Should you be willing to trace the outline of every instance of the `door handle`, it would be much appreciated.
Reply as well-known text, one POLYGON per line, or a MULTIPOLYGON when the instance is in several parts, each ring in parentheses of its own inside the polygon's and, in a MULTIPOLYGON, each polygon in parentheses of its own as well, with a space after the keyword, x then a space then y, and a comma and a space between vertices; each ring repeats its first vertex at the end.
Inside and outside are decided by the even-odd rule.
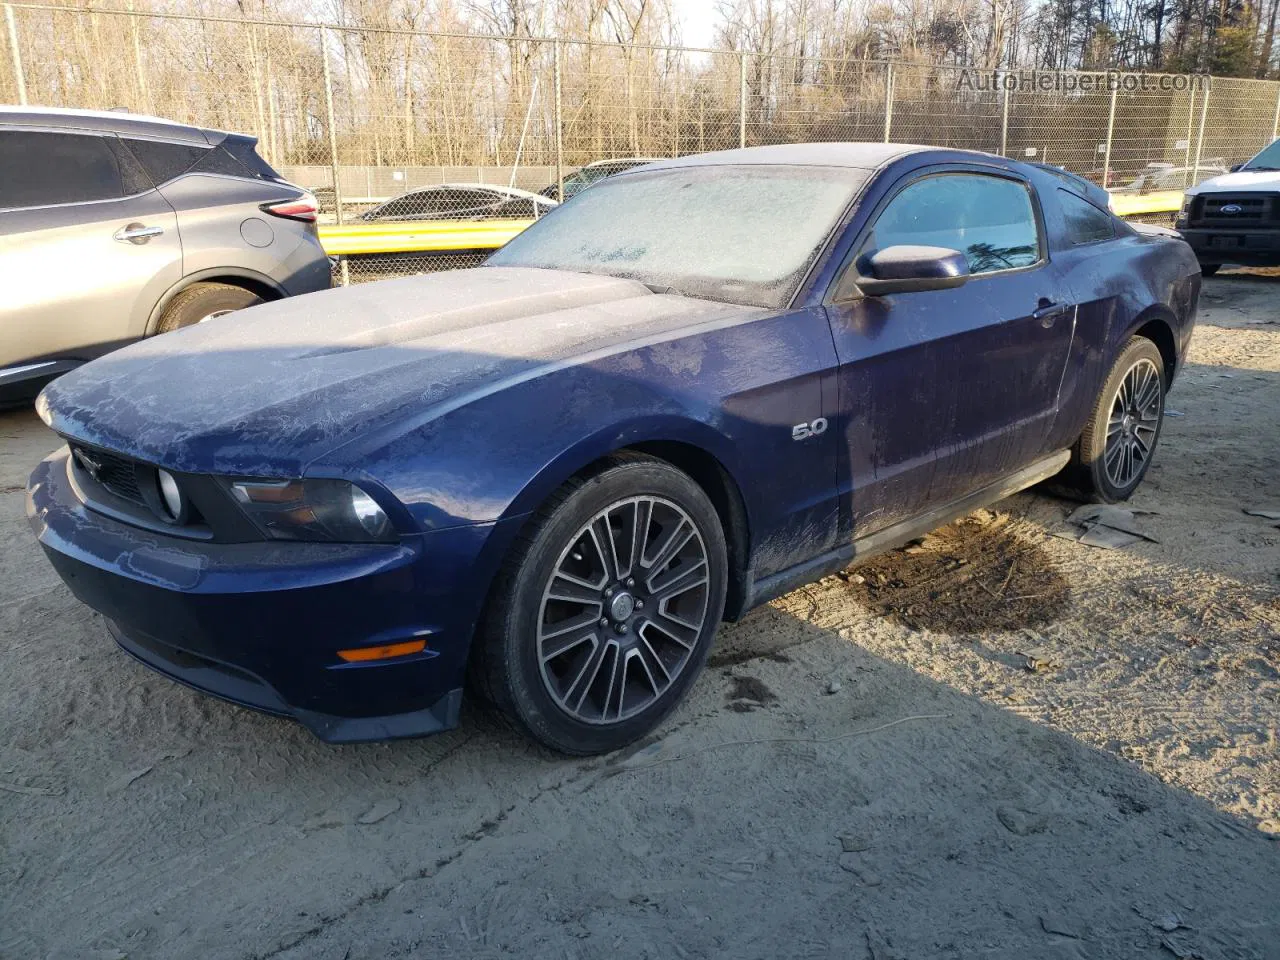
POLYGON ((136 245, 145 244, 152 238, 163 234, 163 228, 156 226, 149 226, 139 223, 131 223, 113 233, 113 238, 118 241, 131 243, 136 245))
POLYGON ((1038 320, 1043 328, 1051 328, 1057 318, 1067 312, 1069 306, 1065 304, 1050 302, 1045 298, 1041 298, 1039 307, 1032 313, 1033 319, 1038 320))

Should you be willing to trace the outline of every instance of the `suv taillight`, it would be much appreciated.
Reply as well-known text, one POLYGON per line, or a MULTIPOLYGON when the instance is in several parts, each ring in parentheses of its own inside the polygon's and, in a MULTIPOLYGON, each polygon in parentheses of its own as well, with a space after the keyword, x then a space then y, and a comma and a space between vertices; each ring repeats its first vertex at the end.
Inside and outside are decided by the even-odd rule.
POLYGON ((260 209, 264 212, 279 217, 310 223, 316 223, 319 208, 315 197, 309 192, 294 198, 260 204, 260 209))

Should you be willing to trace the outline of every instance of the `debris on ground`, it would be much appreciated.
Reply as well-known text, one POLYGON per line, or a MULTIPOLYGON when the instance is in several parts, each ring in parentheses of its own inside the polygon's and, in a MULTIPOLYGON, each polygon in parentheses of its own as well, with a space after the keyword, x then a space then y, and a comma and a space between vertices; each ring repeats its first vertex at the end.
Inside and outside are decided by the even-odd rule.
POLYGON ((833 695, 839 693, 842 689, 841 681, 832 679, 827 686, 826 691, 827 695, 833 695))
POLYGON ((1244 508, 1243 512, 1247 515, 1275 521, 1280 521, 1280 507, 1272 506, 1258 507, 1244 508))
POLYGON ((843 853, 852 853, 863 852, 869 849, 871 845, 870 841, 867 837, 856 834, 844 834, 839 837, 843 853))
POLYGON ((1085 939, 1079 927, 1060 915, 1051 913, 1046 913, 1040 917, 1040 923, 1043 930, 1047 933, 1054 935, 1068 937, 1074 939, 1085 939))
POLYGON ((1054 534, 1086 545, 1107 549, 1123 548, 1141 540, 1157 543, 1157 539, 1139 528, 1136 519, 1136 514, 1149 512, 1103 504, 1087 504, 1076 509, 1067 519, 1067 523, 1078 529, 1054 534))
POLYGON ((1048 818, 1047 814, 1030 811, 1011 805, 1002 805, 997 807, 996 814, 997 818, 1008 831, 1018 836, 1025 836, 1041 833, 1048 829, 1048 818))
POLYGON ((1179 960, 1207 960, 1204 954, 1195 948, 1184 942, 1171 937, 1163 937, 1160 942, 1161 946, 1179 960))
POLYGON ((377 823, 399 810, 402 802, 394 798, 377 802, 370 810, 358 818, 359 824, 368 825, 377 823))
POLYGON ((126 788, 152 771, 153 767, 151 764, 125 772, 110 782, 106 788, 108 792, 117 792, 126 788))
POLYGON ((1019 652, 1025 659, 1025 668, 1032 672, 1047 672, 1060 666, 1051 651, 1042 647, 1033 647, 1019 652))

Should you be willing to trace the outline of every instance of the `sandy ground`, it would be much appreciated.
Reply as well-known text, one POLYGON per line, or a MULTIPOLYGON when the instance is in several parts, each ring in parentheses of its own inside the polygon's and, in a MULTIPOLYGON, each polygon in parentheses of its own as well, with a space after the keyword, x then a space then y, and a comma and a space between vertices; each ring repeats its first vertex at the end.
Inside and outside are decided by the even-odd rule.
POLYGON ((791 594, 723 632, 708 672, 656 741, 620 755, 583 762, 550 756, 513 737, 478 710, 465 710, 461 730, 421 741, 330 748, 294 726, 205 698, 150 673, 113 648, 98 617, 74 602, 37 549, 23 517, 25 474, 54 441, 29 411, 0 416, 0 958, 168 958, 614 957, 1051 958, 1280 958, 1280 727, 1280 529, 1241 508, 1280 504, 1280 277, 1234 271, 1208 281, 1192 356, 1170 400, 1172 410, 1153 471, 1133 502, 1154 541, 1106 552, 1057 537, 1072 506, 1042 493, 1024 494, 929 536, 922 544, 791 594))

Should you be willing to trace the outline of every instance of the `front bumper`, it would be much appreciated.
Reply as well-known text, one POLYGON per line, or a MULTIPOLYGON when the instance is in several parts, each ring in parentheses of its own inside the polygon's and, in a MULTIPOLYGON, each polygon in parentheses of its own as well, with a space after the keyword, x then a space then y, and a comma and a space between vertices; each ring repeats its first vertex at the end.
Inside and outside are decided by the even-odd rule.
POLYGON ((220 544, 180 539, 120 523, 86 508, 75 494, 67 475, 68 452, 65 448, 42 462, 30 478, 27 502, 29 522, 54 567, 78 599, 104 615, 117 642, 131 655, 175 680, 239 704, 296 719, 325 741, 344 742, 412 736, 436 732, 456 726, 468 645, 479 605, 470 575, 493 524, 405 537, 399 544, 252 543, 220 544), (339 649, 393 643, 412 638, 426 639, 424 652, 390 660, 349 663, 336 656, 339 649))
POLYGON ((1235 263, 1258 266, 1280 265, 1280 230, 1237 229, 1214 227, 1191 228, 1179 228, 1179 233, 1192 248, 1201 263, 1235 263))

